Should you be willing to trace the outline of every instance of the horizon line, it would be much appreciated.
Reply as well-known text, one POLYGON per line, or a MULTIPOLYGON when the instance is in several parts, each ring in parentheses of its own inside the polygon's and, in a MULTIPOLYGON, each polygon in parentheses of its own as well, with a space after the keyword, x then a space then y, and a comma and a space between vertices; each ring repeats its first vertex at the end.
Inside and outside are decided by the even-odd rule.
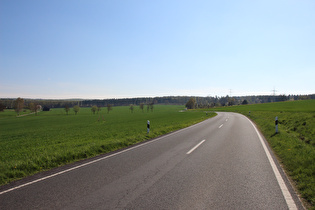
POLYGON ((274 96, 272 97, 279 96, 288 96, 292 95, 297 96, 305 96, 314 95, 315 93, 311 93, 313 94, 280 94, 276 95, 270 94, 244 95, 232 96, 227 95, 223 96, 217 96, 219 95, 212 96, 208 95, 208 96, 186 95, 172 95, 158 96, 154 96, 134 97, 120 97, 114 98, 116 97, 108 98, 46 98, 18 97, 0 97, 0 99, 10 99, 23 98, 29 100, 82 100, 80 101, 89 100, 112 100, 127 99, 146 98, 154 98, 173 97, 193 97, 208 98, 208 97, 212 98, 219 97, 217 98, 228 97, 232 97, 230 98, 237 97, 242 97, 261 96, 274 96))

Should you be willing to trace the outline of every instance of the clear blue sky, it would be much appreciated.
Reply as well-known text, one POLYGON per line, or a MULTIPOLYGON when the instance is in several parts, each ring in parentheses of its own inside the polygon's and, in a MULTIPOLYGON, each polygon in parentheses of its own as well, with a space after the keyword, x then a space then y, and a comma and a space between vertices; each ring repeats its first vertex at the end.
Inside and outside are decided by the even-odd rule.
POLYGON ((274 87, 278 94, 315 94, 315 0, 270 0, 254 1, 250 0, 224 1, 199 0, 189 1, 180 0, 176 1, 166 0, 158 1, 136 0, 55 0, 51 1, 33 0, 0 0, 0 97, 47 98, 97 98, 148 97, 177 95, 212 96, 222 96, 229 95, 231 90, 232 96, 272 94, 274 87))

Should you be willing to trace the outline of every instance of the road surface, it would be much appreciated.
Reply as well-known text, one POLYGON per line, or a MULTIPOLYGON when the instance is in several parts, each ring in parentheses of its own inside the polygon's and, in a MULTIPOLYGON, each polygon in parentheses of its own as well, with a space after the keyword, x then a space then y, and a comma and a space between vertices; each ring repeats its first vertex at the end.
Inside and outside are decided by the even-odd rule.
POLYGON ((303 209, 299 200, 265 142, 252 123, 244 116, 234 113, 218 113, 218 116, 188 128, 175 132, 127 149, 77 164, 56 169, 0 188, 0 209, 303 209))

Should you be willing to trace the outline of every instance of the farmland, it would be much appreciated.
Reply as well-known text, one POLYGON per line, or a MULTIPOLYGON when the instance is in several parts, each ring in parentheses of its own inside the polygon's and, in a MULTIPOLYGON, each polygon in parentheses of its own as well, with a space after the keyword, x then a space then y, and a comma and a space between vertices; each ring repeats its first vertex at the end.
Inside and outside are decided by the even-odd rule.
POLYGON ((287 172, 295 183, 300 192, 302 197, 308 201, 309 205, 314 206, 315 202, 315 118, 315 100, 307 100, 303 101, 293 101, 274 103, 252 105, 232 106, 233 107, 216 108, 217 111, 229 111, 242 113, 254 121, 262 132, 287 172), (275 134, 275 117, 278 116, 279 122, 279 133, 275 134))
POLYGON ((163 106, 155 105, 153 111, 141 110, 137 106, 132 113, 127 106, 121 107, 113 107, 113 110, 109 112, 104 108, 98 113, 93 114, 90 108, 81 108, 76 116, 71 108, 68 115, 62 108, 52 110, 48 112, 40 112, 36 115, 33 114, 20 117, 16 117, 16 113, 10 109, 0 113, 0 185, 5 184, 17 179, 69 163, 115 150, 168 133, 199 122, 209 117, 215 116, 215 113, 207 114, 203 111, 183 111, 185 106, 163 106), (147 134, 146 125, 148 119, 151 123, 151 129, 149 134, 147 134))

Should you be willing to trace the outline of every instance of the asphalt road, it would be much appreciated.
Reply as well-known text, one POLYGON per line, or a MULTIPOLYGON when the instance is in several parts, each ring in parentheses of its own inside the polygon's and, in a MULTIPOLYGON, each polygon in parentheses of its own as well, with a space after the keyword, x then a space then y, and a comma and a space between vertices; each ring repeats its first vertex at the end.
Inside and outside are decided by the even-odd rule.
POLYGON ((264 139, 260 137, 253 125, 247 118, 239 114, 231 113, 219 113, 216 117, 190 127, 124 150, 78 164, 65 167, 32 177, 0 188, 0 209, 290 209, 303 209, 300 202, 275 159, 267 146, 264 139))

